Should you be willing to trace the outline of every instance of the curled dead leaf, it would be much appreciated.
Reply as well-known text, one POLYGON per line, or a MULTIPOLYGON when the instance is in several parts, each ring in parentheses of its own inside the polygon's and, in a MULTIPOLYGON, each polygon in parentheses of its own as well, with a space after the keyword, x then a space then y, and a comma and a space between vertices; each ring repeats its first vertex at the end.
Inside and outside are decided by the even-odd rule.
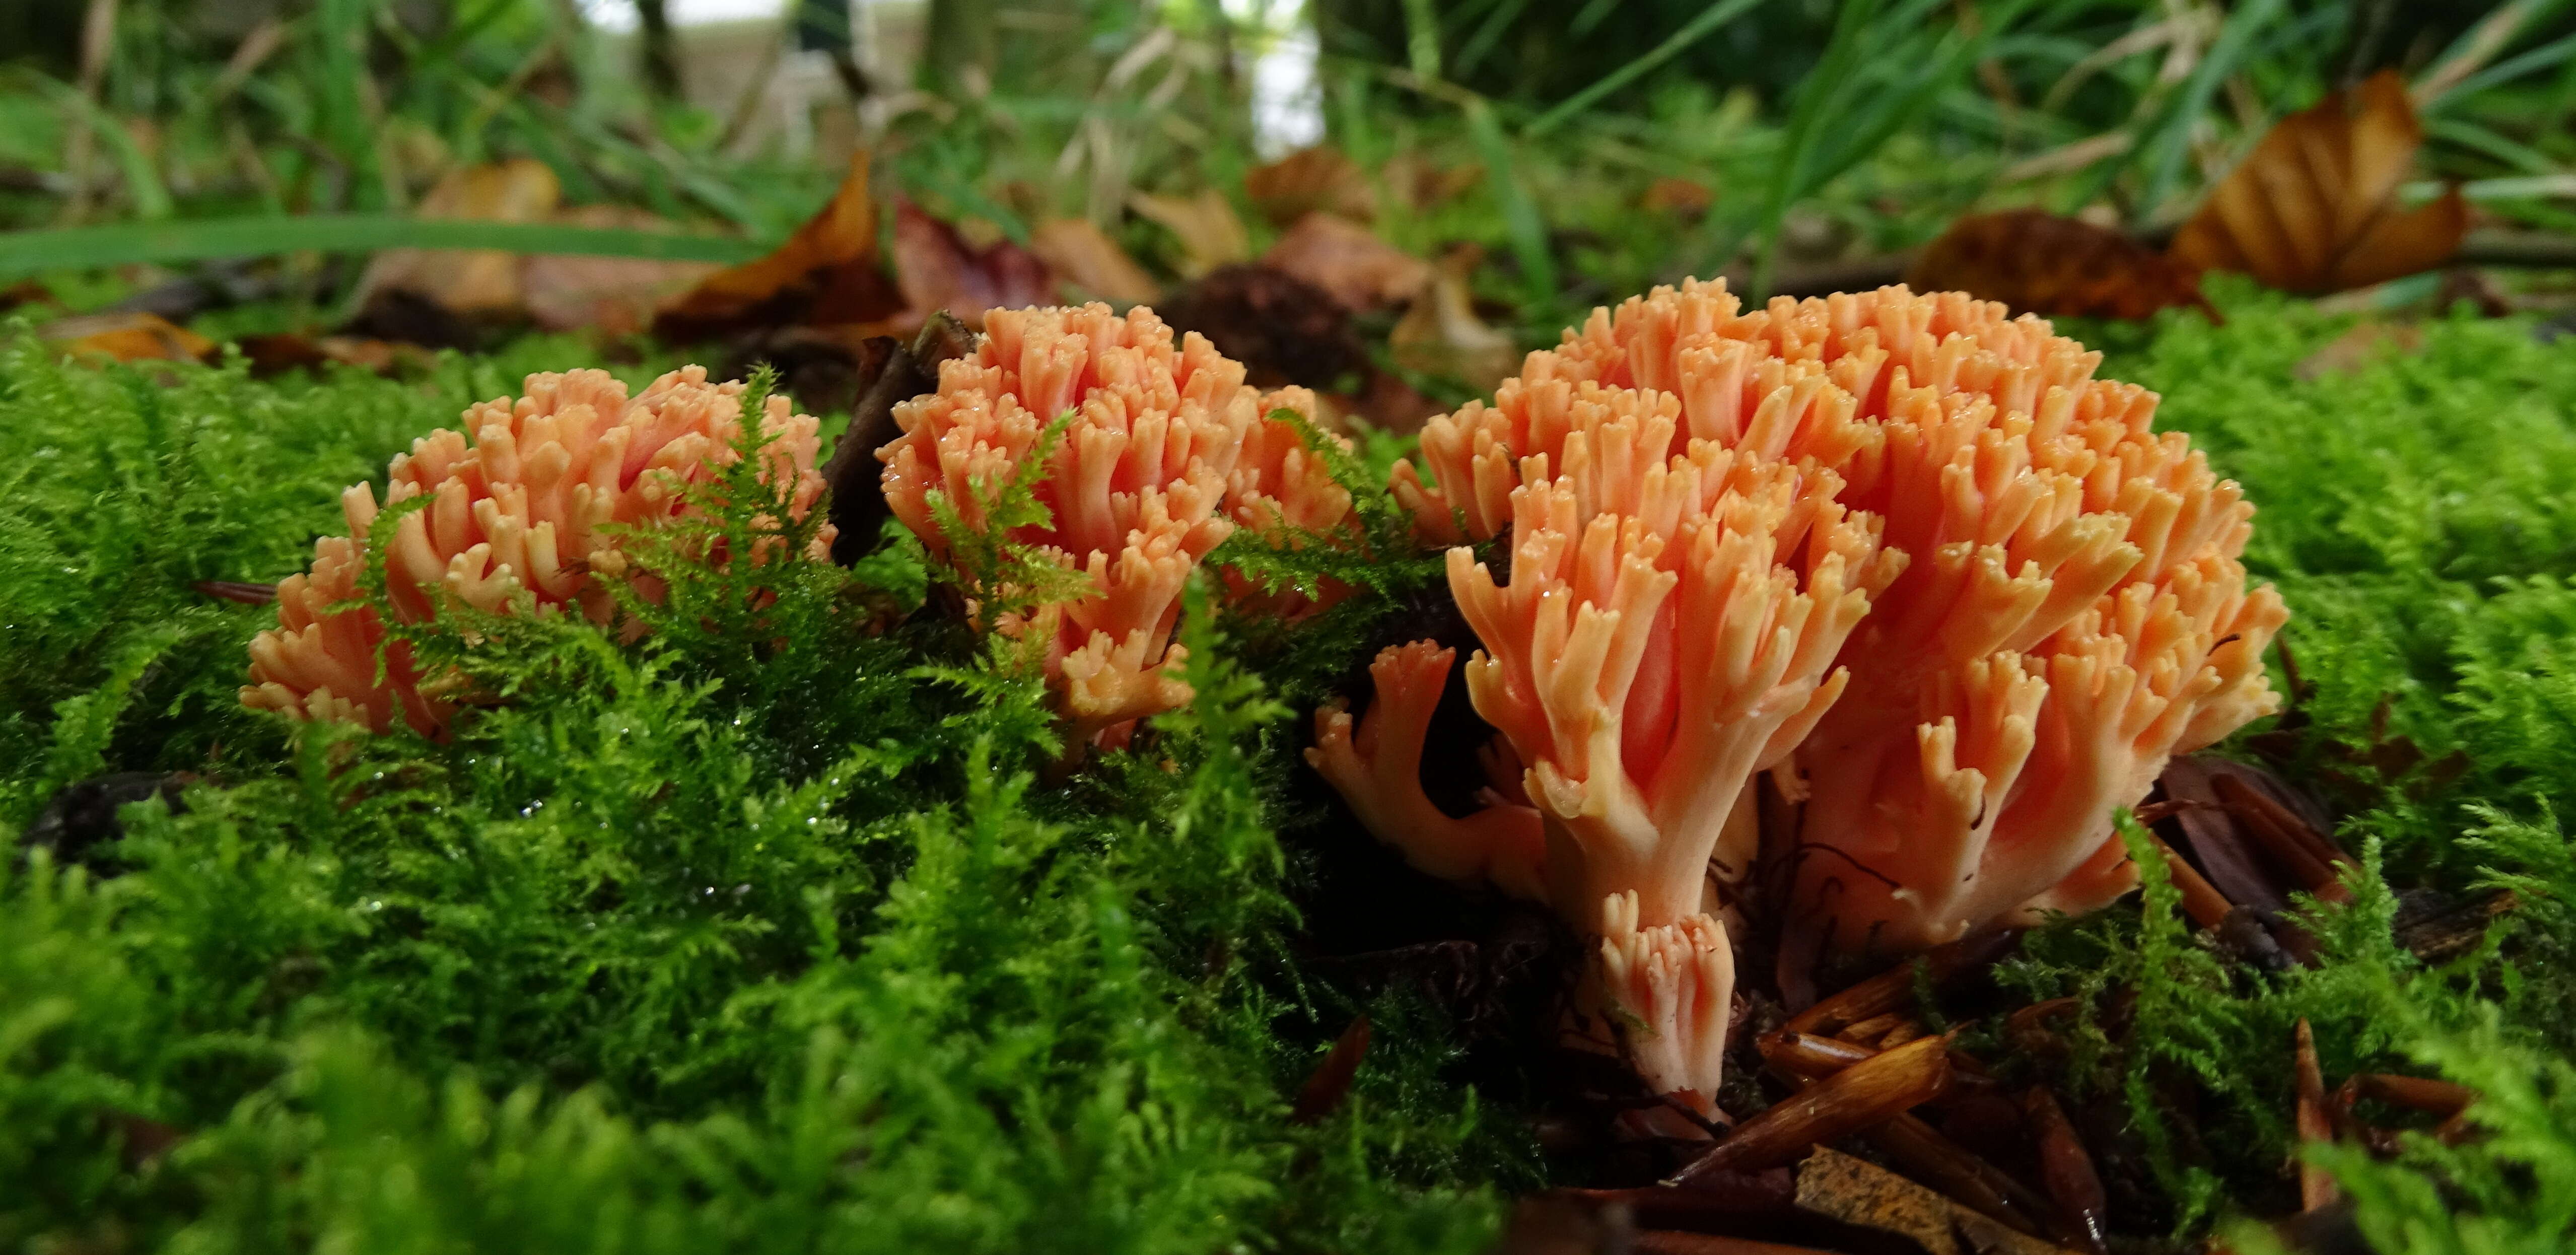
POLYGON ((2466 205, 2455 187, 2429 205, 2401 208, 2397 195, 2424 135, 2403 81, 2394 70, 2382 70, 2351 92, 2335 91, 2317 105, 2282 118, 2174 237, 2172 256, 2196 268, 2240 271, 2288 292, 2323 293, 2361 287, 2439 266, 2456 252, 2467 227, 2466 205))
POLYGON ((868 192, 868 155, 863 151, 853 155, 849 172, 829 203, 777 249, 762 258, 712 273, 656 312, 652 332, 663 340, 691 344, 746 331, 794 325, 877 323, 905 310, 904 296, 881 268, 876 236, 876 210, 868 192))
POLYGON ((1363 222, 1375 217, 1375 194, 1363 169, 1336 148, 1321 145, 1303 149, 1247 172, 1244 189, 1256 208, 1273 224, 1284 226, 1314 212, 1335 214, 1363 222))
POLYGON ((1128 200, 1130 209, 1170 231, 1179 241, 1184 252, 1178 268, 1185 277, 1194 279, 1224 265, 1245 261, 1251 256, 1249 234, 1230 201, 1217 189, 1207 188, 1192 197, 1135 193, 1128 200))
POLYGON ((1031 232, 1030 249, 1062 283, 1074 289, 1074 297, 1106 300, 1121 305, 1153 302, 1160 294, 1160 285, 1137 261, 1097 226, 1084 218, 1058 218, 1040 224, 1031 232))
POLYGON ((1415 298, 1433 278, 1432 265, 1385 242, 1363 225, 1328 213, 1312 212, 1301 218, 1262 256, 1261 264, 1312 283, 1353 313, 1393 307, 1415 298))
POLYGON ((1486 392, 1520 367, 1522 354, 1510 333, 1484 324, 1474 310, 1470 278, 1482 259, 1482 250, 1473 245, 1459 245, 1442 256, 1429 283, 1389 334, 1394 360, 1403 367, 1456 380, 1479 392, 1486 392))
POLYGON ((1906 273, 1906 282, 1919 290, 1955 290, 2006 303, 2016 313, 2142 319, 2165 307, 2194 307, 2216 322, 2221 319, 2201 295, 2197 271, 2106 228, 2030 208, 1961 217, 1920 253, 1906 273))

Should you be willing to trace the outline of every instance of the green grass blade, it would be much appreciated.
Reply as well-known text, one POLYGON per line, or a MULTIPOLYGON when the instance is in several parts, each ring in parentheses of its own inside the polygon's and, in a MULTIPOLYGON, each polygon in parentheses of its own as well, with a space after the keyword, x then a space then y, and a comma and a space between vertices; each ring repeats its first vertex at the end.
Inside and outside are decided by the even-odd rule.
POLYGON ((1476 97, 1463 107, 1472 137, 1487 168, 1490 189, 1503 214, 1515 256, 1521 266, 1532 305, 1543 305, 1555 298, 1558 286, 1544 220, 1538 207, 1518 179, 1512 144, 1487 101, 1476 97))
POLYGON ((1523 131, 1526 136, 1535 137, 1588 109, 1594 103, 1668 61, 1719 28, 1757 6, 1759 0, 1719 0, 1656 47, 1624 65, 1543 113, 1523 131))
POLYGON ((217 258, 262 256, 303 250, 366 251, 388 248, 475 249, 732 263, 758 256, 766 249, 758 242, 741 238, 577 227, 549 224, 420 219, 386 213, 154 222, 0 233, 0 276, 137 263, 166 263, 217 258))

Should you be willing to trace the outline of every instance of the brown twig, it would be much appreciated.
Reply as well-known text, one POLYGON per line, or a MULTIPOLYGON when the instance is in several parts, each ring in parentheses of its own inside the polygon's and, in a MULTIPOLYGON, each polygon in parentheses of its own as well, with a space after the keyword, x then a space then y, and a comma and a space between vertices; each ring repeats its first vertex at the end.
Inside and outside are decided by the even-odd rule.
POLYGON ((1924 1038, 1852 1065, 1748 1119, 1702 1156, 1666 1181, 1679 1187, 1721 1171, 1748 1171, 1788 1163, 1814 1145, 1872 1127, 1944 1093, 1953 1079, 1946 1036, 1924 1038))
POLYGON ((2043 1086, 2034 1086, 2023 1094, 2020 1104, 2037 1138, 2042 1179, 2052 1199, 2071 1222, 2075 1236, 2097 1255, 2107 1255, 2107 1237, 2104 1220, 2108 1199, 2092 1157, 2052 1092, 2043 1086))
MULTIPOLYGON (((2296 1127, 2302 1143, 2332 1141, 2334 1131, 2310 1023, 2303 1016, 2295 1026, 2296 1127)), ((2303 1160, 2299 1168, 2302 1209, 2314 1209, 2335 1201, 2340 1193, 2327 1171, 2303 1160)))
POLYGON ((2221 926, 2234 905, 2160 837, 2150 837, 2163 857, 2174 885, 2180 891, 2183 910, 2201 928, 2215 928, 2221 926))
POLYGON ((1341 1034, 1301 1088, 1288 1120, 1293 1124, 1313 1124, 1321 1121, 1340 1105, 1350 1088, 1369 1045, 1372 1030, 1369 1018, 1361 1013, 1341 1034))
POLYGON ((2007 931, 1980 935, 1937 947, 1922 956, 1854 985, 1807 1008, 1782 1026, 1787 1031, 1833 1036, 1847 1026, 1907 1007, 1915 993, 1915 962, 1921 962, 1931 983, 1938 985, 1966 972, 1983 969, 2019 943, 2019 931, 2007 931))

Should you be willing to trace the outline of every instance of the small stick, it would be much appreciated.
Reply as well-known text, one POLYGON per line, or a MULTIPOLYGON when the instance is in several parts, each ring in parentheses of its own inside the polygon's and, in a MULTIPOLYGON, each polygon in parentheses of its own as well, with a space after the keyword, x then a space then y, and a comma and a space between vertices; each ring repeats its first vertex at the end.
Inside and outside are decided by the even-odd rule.
POLYGON ((1311 1124, 1320 1122, 1339 1106, 1349 1091, 1368 1048, 1372 1030, 1369 1019, 1364 1013, 1356 1017, 1338 1038, 1301 1088, 1288 1120, 1293 1124, 1311 1124))
POLYGON ((1909 1112, 1898 1116, 1863 1136, 1908 1173, 1962 1205, 1983 1214, 2008 1227, 2034 1237, 2042 1236, 2039 1218, 2051 1214, 2047 1202, 2029 1188, 1909 1112))
POLYGON ((2159 836, 2150 836, 2168 866, 2172 881, 2180 892, 2182 905, 2187 915, 2201 928, 2216 928, 2222 924, 2233 904, 2159 836))
MULTIPOLYGON (((2297 1022, 2295 1033, 2296 1126, 2300 1139, 2311 1142, 2332 1140, 2333 1128, 2320 1066, 2309 1021, 2303 1017, 2297 1022)), ((2302 1210, 2312 1210, 2336 1201, 2340 1192, 2327 1172, 2303 1159, 2299 1170, 2302 1210)))
POLYGON ((1670 1230, 1643 1230, 1635 1233, 1627 1249, 1637 1255, 1833 1255, 1818 1248, 1782 1244, 1750 1239, 1695 1232, 1670 1230))
POLYGON ((1827 1076, 1872 1057, 1878 1052, 1864 1045, 1812 1034, 1778 1030, 1757 1036, 1755 1047, 1774 1073, 1792 1084, 1801 1084, 1827 1076))
POLYGON ((2020 1103, 2037 1136, 2043 1185, 2064 1213, 2073 1220, 2078 1236, 2095 1255, 2108 1255, 2104 1219, 2108 1199, 2092 1157, 2051 1091, 2040 1085, 2025 1091, 2020 1103))
POLYGON ((2337 1094, 2346 1104, 2358 1097, 2371 1098, 2446 1118, 2457 1115, 2474 1101, 2476 1094, 2466 1086, 2436 1079, 2390 1074, 2364 1073, 2351 1076, 2337 1094))
POLYGON ((2245 821, 2244 826, 2318 898, 2330 901, 2347 901, 2348 893, 2341 884, 2341 871, 2353 866, 2351 859, 2278 802, 2232 776, 2214 775, 2210 785, 2220 801, 2245 821))
POLYGON ((1832 1035, 1844 1041, 1866 1044, 1874 1042, 1904 1022, 1905 1017, 1898 1013, 1889 1013, 1871 1017, 1846 1026, 1832 1035))
POLYGON ((1923 1038, 1852 1065, 1748 1119, 1706 1153, 1665 1182, 1680 1187, 1719 1171, 1749 1171, 1788 1163, 1815 1145, 1875 1126, 1911 1108, 1942 1096, 1952 1081, 1947 1035, 1923 1038))
MULTIPOLYGON (((1846 1026, 1907 1007, 1916 989, 1913 959, 1814 1004, 1782 1026, 1790 1031, 1831 1036, 1846 1026)), ((1991 963, 2017 944, 2021 932, 2012 930, 1980 935, 1939 946, 1921 956, 1931 982, 1938 984, 1991 963)))

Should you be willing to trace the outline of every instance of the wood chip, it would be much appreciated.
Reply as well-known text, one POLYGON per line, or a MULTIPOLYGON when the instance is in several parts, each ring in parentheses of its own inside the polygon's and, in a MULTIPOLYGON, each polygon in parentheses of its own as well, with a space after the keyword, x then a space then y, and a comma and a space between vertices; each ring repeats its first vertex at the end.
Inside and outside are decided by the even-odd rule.
POLYGON ((1931 1255, 2067 1255, 2065 1248, 2022 1234, 1956 1204, 1927 1187, 1848 1155, 1820 1147, 1798 1169, 1797 1206, 1811 1213, 1857 1226, 1892 1233, 1911 1239, 1931 1255))

